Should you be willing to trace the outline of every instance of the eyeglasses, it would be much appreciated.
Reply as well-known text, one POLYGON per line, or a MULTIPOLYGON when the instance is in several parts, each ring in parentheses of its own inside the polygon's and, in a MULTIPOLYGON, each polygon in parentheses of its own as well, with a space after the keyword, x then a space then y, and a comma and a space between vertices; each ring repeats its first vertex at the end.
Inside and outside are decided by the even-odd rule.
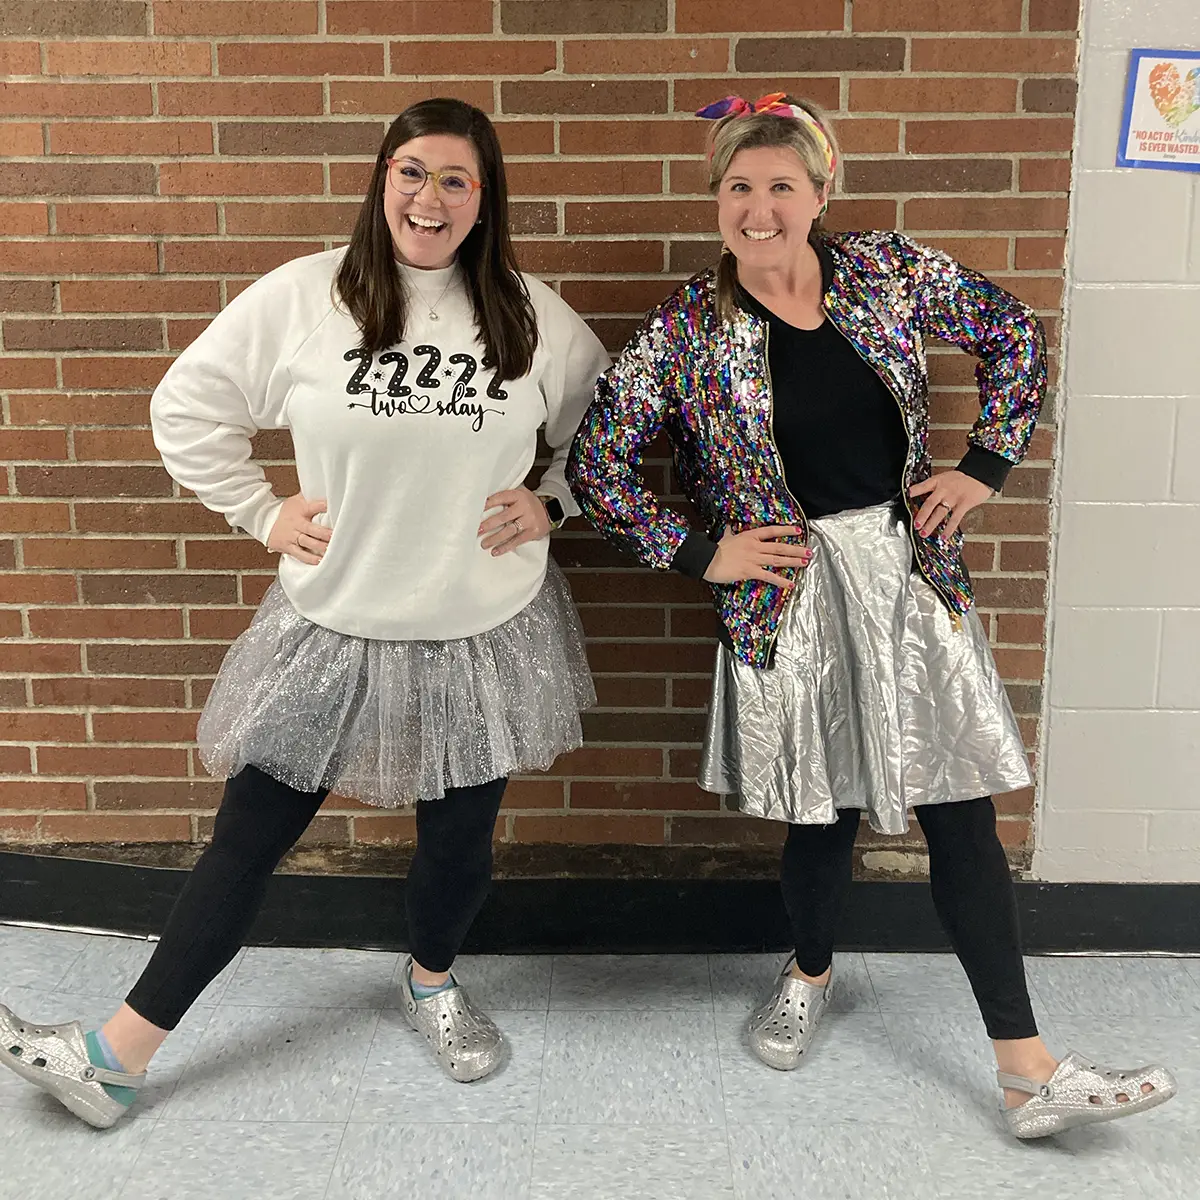
POLYGON ((436 195, 449 207, 460 207, 468 203, 475 191, 483 188, 484 184, 473 179, 461 171, 429 171, 414 162, 390 157, 386 160, 389 166, 389 181, 395 190, 406 196, 415 196, 422 190, 428 180, 432 180, 436 195))

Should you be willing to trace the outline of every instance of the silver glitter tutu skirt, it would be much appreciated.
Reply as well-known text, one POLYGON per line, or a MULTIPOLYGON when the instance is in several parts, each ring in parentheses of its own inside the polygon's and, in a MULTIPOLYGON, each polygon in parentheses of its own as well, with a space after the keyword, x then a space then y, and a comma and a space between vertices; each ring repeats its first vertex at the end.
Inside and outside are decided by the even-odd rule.
POLYGON ((791 823, 829 824, 841 808, 865 809, 873 830, 888 834, 906 833, 910 806, 959 801, 1013 790, 1031 783, 1024 745, 977 613, 972 609, 957 628, 944 604, 914 567, 908 531, 888 504, 811 521, 814 555, 783 614, 772 668, 751 668, 720 646, 699 781, 705 790, 737 795, 742 812, 791 823))
POLYGON ((228 779, 249 764, 301 791, 329 790, 377 806, 394 807, 443 796, 446 788, 476 785, 518 772, 547 768, 559 755, 582 745, 581 712, 596 702, 579 620, 564 576, 551 559, 541 591, 526 608, 496 628, 471 637, 444 641, 386 641, 343 635, 313 623, 296 612, 277 581, 268 592, 249 629, 230 647, 200 720, 198 734, 202 763, 212 775, 228 779))

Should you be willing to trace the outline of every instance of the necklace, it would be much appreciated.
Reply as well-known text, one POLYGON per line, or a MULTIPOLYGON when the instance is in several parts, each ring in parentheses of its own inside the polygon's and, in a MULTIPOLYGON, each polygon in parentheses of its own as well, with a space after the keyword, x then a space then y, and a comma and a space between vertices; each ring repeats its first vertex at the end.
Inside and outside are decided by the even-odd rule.
POLYGON ((412 279, 406 276, 407 281, 412 290, 421 300, 428 311, 428 317, 432 322, 440 319, 436 310, 446 295, 455 278, 455 272, 451 272, 450 278, 432 306, 425 295, 415 284, 412 279))

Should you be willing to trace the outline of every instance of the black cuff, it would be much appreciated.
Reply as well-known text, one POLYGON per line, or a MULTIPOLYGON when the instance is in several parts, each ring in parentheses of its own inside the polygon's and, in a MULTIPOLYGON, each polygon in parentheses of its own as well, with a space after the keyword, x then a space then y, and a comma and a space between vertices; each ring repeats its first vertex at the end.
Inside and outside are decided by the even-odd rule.
POLYGON ((697 580, 702 579, 717 551, 717 544, 701 531, 691 531, 676 552, 671 563, 671 568, 697 580))
POLYGON ((1010 472, 1015 464, 1002 456, 991 451, 972 444, 958 465, 957 470, 973 478, 989 487, 995 492, 1001 491, 1010 472))

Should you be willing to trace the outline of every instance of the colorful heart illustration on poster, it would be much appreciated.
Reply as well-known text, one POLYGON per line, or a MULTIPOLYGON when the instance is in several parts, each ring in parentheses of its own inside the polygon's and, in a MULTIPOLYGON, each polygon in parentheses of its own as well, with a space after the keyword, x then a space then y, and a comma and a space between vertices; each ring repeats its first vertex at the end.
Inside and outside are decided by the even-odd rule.
POLYGON ((1171 126, 1178 127, 1194 112, 1200 109, 1200 67, 1192 69, 1183 79, 1173 63, 1161 61, 1151 69, 1149 75, 1149 87, 1151 96, 1158 111, 1171 126))

